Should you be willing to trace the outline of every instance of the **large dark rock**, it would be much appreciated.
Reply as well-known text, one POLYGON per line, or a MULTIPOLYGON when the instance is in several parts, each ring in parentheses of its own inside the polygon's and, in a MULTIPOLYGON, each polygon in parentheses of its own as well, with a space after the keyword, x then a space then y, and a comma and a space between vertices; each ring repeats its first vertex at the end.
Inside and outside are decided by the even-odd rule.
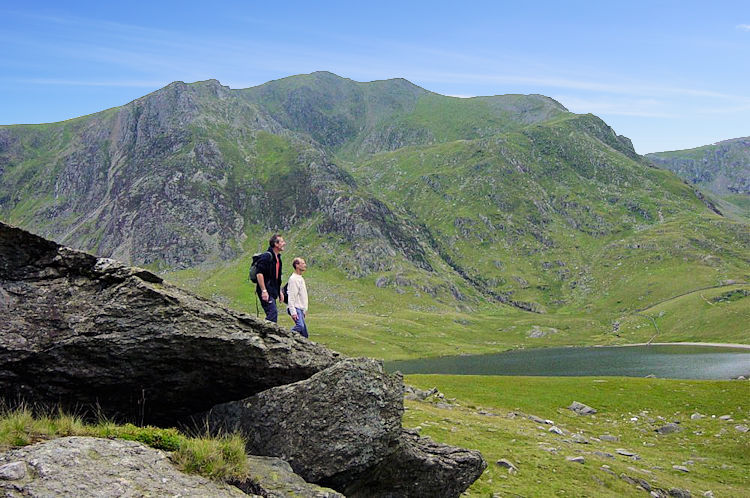
POLYGON ((292 384, 273 388, 246 399, 214 407, 208 415, 208 427, 217 432, 242 432, 247 438, 248 453, 260 455, 276 456, 288 461, 296 473, 311 482, 320 482, 337 475, 358 473, 378 463, 386 457, 401 431, 401 419, 403 412, 403 386, 400 374, 385 374, 381 362, 362 358, 342 361, 308 379, 292 384))
POLYGON ((44 497, 61 496, 94 497, 146 496, 221 497, 242 497, 246 495, 236 487, 212 481, 203 477, 185 474, 174 467, 165 453, 132 441, 103 439, 86 437, 66 437, 0 453, 0 468, 14 468, 13 474, 4 474, 0 479, 0 493, 8 497, 44 497))
POLYGON ((464 491, 480 476, 487 466, 486 462, 478 451, 459 448, 435 442, 428 438, 419 437, 415 431, 403 430, 397 445, 387 458, 373 468, 349 481, 329 484, 342 490, 345 495, 351 497, 407 498, 412 497, 436 498, 441 497, 457 497, 464 491))
POLYGON ((249 315, 227 309, 168 284, 150 272, 67 248, 0 222, 0 395, 7 401, 23 400, 78 409, 95 407, 109 417, 124 417, 147 423, 170 424, 187 415, 210 409, 214 404, 244 398, 269 388, 302 380, 335 363, 339 358, 332 352, 289 331, 249 315))

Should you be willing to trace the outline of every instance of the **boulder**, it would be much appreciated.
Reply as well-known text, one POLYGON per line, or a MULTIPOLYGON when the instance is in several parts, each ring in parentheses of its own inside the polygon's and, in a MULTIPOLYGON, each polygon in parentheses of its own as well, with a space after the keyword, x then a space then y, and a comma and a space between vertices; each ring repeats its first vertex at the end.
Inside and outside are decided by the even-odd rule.
POLYGON ((663 435, 678 432, 680 432, 682 429, 678 424, 670 422, 654 430, 656 432, 663 435))
POLYGON ((619 437, 607 434, 606 434, 598 436, 600 437, 598 438, 603 441, 613 442, 617 442, 619 441, 619 437))
POLYGON ((516 466, 513 463, 506 459, 501 459, 496 462, 496 465, 507 469, 509 474, 516 474, 518 470, 516 466))
POLYGON ((176 469, 164 452, 147 447, 137 442, 84 437, 65 437, 16 449, 0 454, 0 467, 14 466, 24 468, 23 472, 16 474, 17 478, 0 478, 0 494, 7 496, 45 497, 54 496, 74 496, 78 497, 129 496, 242 497, 247 495, 236 487, 215 482, 200 476, 188 475, 176 469))
POLYGON ((348 497, 371 497, 428 498, 457 497, 471 485, 486 470, 487 464, 478 451, 459 448, 434 442, 429 438, 419 437, 416 431, 404 429, 395 448, 389 456, 375 467, 347 482, 339 478, 337 487, 348 497))
POLYGON ((295 472, 310 482, 321 482, 339 474, 359 473, 383 460, 400 435, 403 410, 403 386, 400 374, 387 374, 379 361, 361 358, 344 360, 303 381, 270 389, 243 400, 217 405, 206 416, 206 422, 213 432, 240 432, 246 436, 248 453, 281 458, 289 463, 295 472))
POLYGON ((269 388, 305 379, 340 360, 338 355, 285 329, 243 313, 233 311, 168 284, 153 273, 64 247, 19 229, 0 223, 0 397, 11 403, 20 398, 32 404, 57 405, 80 413, 81 408, 96 407, 97 412, 108 417, 169 426, 179 419, 222 402, 244 398, 269 388))
POLYGON ((567 408, 573 411, 579 415, 588 415, 597 413, 597 410, 580 402, 575 401, 567 408))

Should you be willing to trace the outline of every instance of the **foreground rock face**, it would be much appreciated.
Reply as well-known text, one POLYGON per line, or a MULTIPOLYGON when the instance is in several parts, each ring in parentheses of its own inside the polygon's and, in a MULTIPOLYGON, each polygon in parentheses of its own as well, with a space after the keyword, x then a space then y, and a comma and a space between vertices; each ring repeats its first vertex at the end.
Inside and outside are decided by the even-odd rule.
POLYGON ((163 425, 229 400, 241 399, 272 387, 305 379, 338 361, 338 355, 295 334, 246 314, 235 312, 165 283, 150 272, 67 248, 0 222, 0 396, 12 402, 17 399, 78 409, 96 406, 107 416, 163 425))
POLYGON ((403 386, 400 375, 387 375, 378 361, 368 359, 347 359, 303 381, 270 389, 247 399, 215 406, 208 416, 208 426, 220 432, 241 431, 247 438, 248 453, 262 455, 277 456, 289 462, 294 471, 308 481, 320 482, 342 473, 357 473, 382 461, 390 450, 390 446, 400 435, 403 410, 403 386))
POLYGON ((17 469, 15 474, 0 479, 0 490, 6 496, 42 497, 61 496, 93 497, 147 496, 220 497, 242 497, 247 495, 235 487, 214 482, 202 477, 184 474, 175 468, 164 453, 135 442, 84 437, 66 437, 6 452, 0 455, 0 468, 9 467, 17 469))

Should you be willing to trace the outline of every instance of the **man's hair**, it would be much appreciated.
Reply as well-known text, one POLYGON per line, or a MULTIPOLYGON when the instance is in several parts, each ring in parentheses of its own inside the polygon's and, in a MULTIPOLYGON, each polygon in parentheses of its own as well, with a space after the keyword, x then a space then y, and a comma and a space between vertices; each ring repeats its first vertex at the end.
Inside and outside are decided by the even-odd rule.
POLYGON ((275 234, 270 238, 269 243, 269 247, 273 248, 281 237, 281 235, 279 234, 275 234))
POLYGON ((300 262, 301 263, 303 261, 302 258, 298 257, 297 257, 292 261, 292 265, 295 270, 300 262))

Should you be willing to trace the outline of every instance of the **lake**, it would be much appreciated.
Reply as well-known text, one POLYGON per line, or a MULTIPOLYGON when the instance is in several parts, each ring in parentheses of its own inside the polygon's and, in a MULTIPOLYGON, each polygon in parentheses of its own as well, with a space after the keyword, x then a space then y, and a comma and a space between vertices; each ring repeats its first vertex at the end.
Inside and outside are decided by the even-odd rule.
POLYGON ((385 366, 388 371, 400 371, 405 374, 515 375, 524 376, 619 376, 642 377, 652 375, 662 378, 687 379, 730 379, 743 375, 750 378, 750 349, 685 345, 641 345, 620 347, 576 347, 525 349, 485 355, 469 355, 386 362, 385 366))

